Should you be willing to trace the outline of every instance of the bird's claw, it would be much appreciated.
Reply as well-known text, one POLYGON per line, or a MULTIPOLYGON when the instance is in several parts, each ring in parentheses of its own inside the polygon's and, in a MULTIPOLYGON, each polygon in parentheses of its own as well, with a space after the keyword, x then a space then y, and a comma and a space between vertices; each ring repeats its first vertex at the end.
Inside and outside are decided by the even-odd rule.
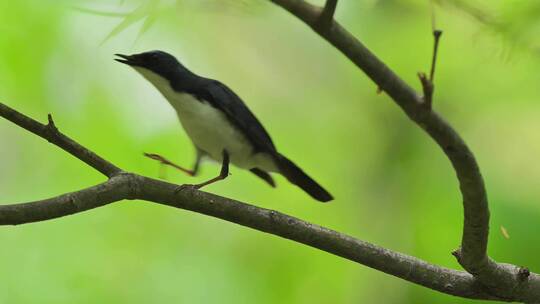
POLYGON ((181 193, 179 192, 190 191, 198 190, 200 188, 198 185, 190 184, 184 184, 177 186, 174 192, 176 194, 181 193))

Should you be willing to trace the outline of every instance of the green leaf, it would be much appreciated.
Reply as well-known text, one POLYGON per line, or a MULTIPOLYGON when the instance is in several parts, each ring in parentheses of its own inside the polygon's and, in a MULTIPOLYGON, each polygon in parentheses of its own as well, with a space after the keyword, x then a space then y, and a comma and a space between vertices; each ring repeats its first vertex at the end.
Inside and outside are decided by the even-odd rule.
POLYGON ((155 20, 155 16, 153 16, 160 1, 149 1, 142 4, 124 18, 105 38, 102 42, 101 45, 103 44, 113 37, 117 35, 135 23, 145 18, 152 20, 149 22, 144 22, 142 32, 140 30, 138 34, 141 34, 149 28, 155 20), (152 18, 148 18, 152 16, 152 18))

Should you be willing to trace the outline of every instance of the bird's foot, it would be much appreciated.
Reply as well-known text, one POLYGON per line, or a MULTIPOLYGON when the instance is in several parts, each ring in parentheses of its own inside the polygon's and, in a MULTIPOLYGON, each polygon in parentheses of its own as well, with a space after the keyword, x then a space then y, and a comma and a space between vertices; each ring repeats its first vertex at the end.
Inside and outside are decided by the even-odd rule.
POLYGON ((192 191, 200 189, 200 185, 194 184, 183 184, 178 186, 177 186, 174 192, 176 194, 187 191, 192 191))

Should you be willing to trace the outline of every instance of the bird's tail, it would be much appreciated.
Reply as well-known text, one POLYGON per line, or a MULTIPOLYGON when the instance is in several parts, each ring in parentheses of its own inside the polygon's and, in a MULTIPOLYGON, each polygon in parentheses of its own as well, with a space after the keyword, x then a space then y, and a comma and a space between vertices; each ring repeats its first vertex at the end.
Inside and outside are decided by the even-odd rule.
POLYGON ((305 173, 297 166, 291 161, 284 156, 278 153, 275 158, 277 166, 281 174, 285 176, 290 182, 296 185, 302 189, 312 197, 317 200, 323 202, 327 202, 333 200, 332 195, 316 182, 305 173))

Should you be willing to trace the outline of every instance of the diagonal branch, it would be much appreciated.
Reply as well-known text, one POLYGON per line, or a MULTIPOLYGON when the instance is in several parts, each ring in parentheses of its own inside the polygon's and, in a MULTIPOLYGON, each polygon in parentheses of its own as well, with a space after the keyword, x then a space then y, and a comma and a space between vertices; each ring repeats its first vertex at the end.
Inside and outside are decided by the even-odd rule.
POLYGON ((134 178, 131 174, 122 174, 113 177, 106 182, 97 185, 89 188, 47 199, 33 202, 5 205, 0 205, 0 225, 17 225, 48 220, 74 214, 99 207, 128 198, 130 193, 130 180, 134 178))
MULTIPOLYGON (((437 266, 404 254, 391 251, 381 247, 273 210, 266 209, 208 193, 188 188, 179 192, 176 185, 131 173, 125 173, 117 168, 118 173, 102 184, 78 191, 39 201, 0 206, 0 225, 13 225, 37 222, 74 214, 126 199, 139 199, 199 213, 218 218, 278 236, 319 249, 417 284, 449 294, 462 297, 484 299, 499 299, 489 294, 470 274, 437 266)), ((0 103, 0 116, 6 118, 20 126, 25 126, 38 136, 48 139, 51 131, 42 131, 43 128, 55 127, 53 122, 46 126, 0 103)), ((53 143, 83 161, 92 154, 89 164, 100 172, 105 165, 116 168, 108 162, 72 140, 61 140, 53 143)), ((68 137, 55 130, 55 137, 64 139, 68 137)))
POLYGON ((75 192, 36 202, 0 206, 0 225, 14 225, 48 220, 85 211, 124 199, 141 199, 218 218, 278 236, 313 247, 420 285, 449 294, 462 297, 478 299, 498 299, 485 291, 470 274, 437 266, 407 255, 385 249, 381 247, 273 210, 266 209, 196 190, 177 191, 178 186, 173 184, 132 174, 121 174, 102 184, 75 192))
POLYGON ((68 137, 59 132, 50 114, 48 116, 48 124, 45 125, 8 107, 0 102, 0 116, 27 130, 52 143, 84 162, 109 178, 121 172, 119 168, 92 152, 85 148, 68 137))
POLYGON ((521 268, 517 276, 522 283, 513 287, 519 292, 515 298, 501 297, 491 293, 470 274, 437 266, 407 255, 389 250, 279 212, 258 207, 189 188, 179 192, 176 185, 130 173, 126 173, 64 135, 57 130, 51 118, 48 125, 43 125, 28 117, 0 103, 0 116, 5 118, 45 139, 54 138, 50 141, 101 172, 113 172, 105 168, 113 168, 115 173, 107 182, 82 190, 35 202, 6 205, 0 205, 0 225, 12 225, 43 221, 81 212, 126 199, 139 199, 187 210, 218 218, 278 236, 319 249, 437 291, 457 296, 476 299, 507 300, 526 298, 533 299, 540 299, 540 277, 521 268))

